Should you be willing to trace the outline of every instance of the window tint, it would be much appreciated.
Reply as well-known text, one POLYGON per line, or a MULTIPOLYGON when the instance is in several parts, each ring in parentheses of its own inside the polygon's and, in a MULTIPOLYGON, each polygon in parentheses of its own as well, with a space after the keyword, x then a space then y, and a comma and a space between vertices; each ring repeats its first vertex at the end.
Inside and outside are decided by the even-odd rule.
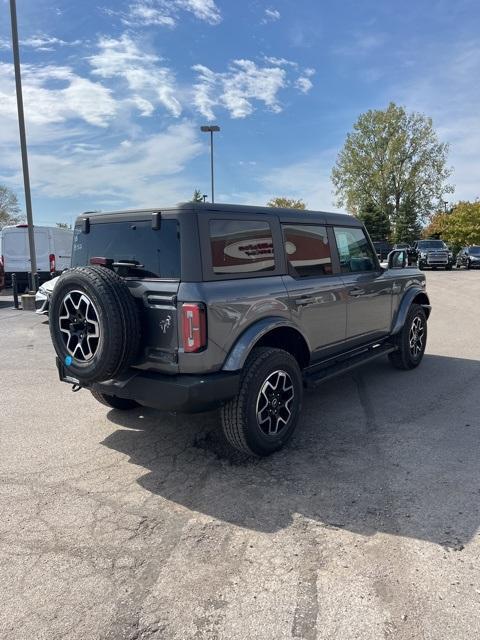
POLYGON ((332 273, 332 265, 330 247, 328 241, 328 237, 326 228, 322 226, 312 225, 283 225, 284 242, 286 255, 291 269, 296 276, 301 278, 304 277, 328 275, 332 273))
POLYGON ((72 266, 88 265, 91 257, 104 257, 119 262, 137 262, 138 266, 129 268, 125 275, 136 278, 155 277, 170 279, 180 278, 180 244, 178 222, 174 220, 168 220, 162 219, 160 230, 152 230, 152 221, 92 223, 88 234, 84 234, 79 226, 74 231, 72 266))
POLYGON ((234 220, 211 220, 210 225, 210 237, 213 271, 217 274, 240 274, 275 270, 273 240, 270 225, 265 222, 234 220))
POLYGON ((376 264, 373 252, 362 228, 349 228, 335 227, 334 230, 339 253, 341 269, 343 273, 370 271, 375 270, 376 264))

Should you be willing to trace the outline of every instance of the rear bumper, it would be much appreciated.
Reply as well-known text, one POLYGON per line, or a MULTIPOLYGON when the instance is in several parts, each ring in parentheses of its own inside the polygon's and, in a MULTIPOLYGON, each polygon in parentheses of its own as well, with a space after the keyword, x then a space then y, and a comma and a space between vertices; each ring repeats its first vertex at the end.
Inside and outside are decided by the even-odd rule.
MULTIPOLYGON (((175 411, 183 413, 193 413, 205 411, 217 408, 235 396, 239 388, 240 374, 236 372, 220 372, 203 375, 167 375, 130 369, 117 379, 92 384, 91 388, 100 393, 135 400, 141 405, 165 411, 175 411)), ((57 357, 57 366, 59 371, 60 379, 66 382, 74 383, 73 378, 69 378, 57 357)))

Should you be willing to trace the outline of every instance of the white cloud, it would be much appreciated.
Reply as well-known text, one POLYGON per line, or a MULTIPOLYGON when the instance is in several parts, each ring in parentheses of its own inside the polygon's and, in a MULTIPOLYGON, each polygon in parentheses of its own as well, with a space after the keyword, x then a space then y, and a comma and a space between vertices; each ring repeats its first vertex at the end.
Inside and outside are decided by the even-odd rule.
MULTIPOLYGON (((268 57, 263 59, 271 66, 260 66, 250 60, 234 60, 229 66, 227 72, 216 72, 203 65, 197 64, 193 68, 199 75, 198 82, 194 84, 194 104, 201 114, 209 120, 215 119, 215 107, 222 107, 228 110, 232 118, 244 118, 252 114, 254 110, 254 101, 263 102, 274 114, 283 111, 278 96, 279 91, 291 85, 287 73, 288 68, 296 69, 299 64, 282 58, 268 57)), ((307 75, 311 76, 314 70, 308 68, 305 75, 301 75, 292 84, 302 93, 307 93, 312 88, 313 84, 307 75)))
POLYGON ((252 101, 261 101, 272 111, 277 113, 282 110, 277 97, 279 90, 286 86, 286 73, 284 69, 277 67, 260 67, 250 60, 234 60, 226 73, 216 73, 202 65, 197 65, 192 68, 200 74, 200 82, 195 85, 195 103, 202 115, 211 120, 214 116, 212 107, 219 104, 228 110, 232 118, 243 118, 251 114, 254 109, 252 101))
POLYGON ((182 111, 181 105, 176 96, 177 91, 175 79, 169 68, 158 64, 161 59, 155 55, 144 52, 139 47, 127 34, 123 34, 119 39, 104 37, 99 42, 99 52, 88 58, 93 74, 105 78, 122 78, 134 94, 132 98, 133 103, 138 107, 142 115, 147 116, 153 113, 155 105, 162 105, 174 116, 178 117, 182 111))
MULTIPOLYGON (((105 127, 116 113, 117 105, 109 90, 100 84, 77 75, 69 66, 50 66, 22 65, 25 110, 29 124, 40 125, 64 122, 68 120, 78 118, 94 126, 105 127), (61 84, 60 88, 51 86, 52 83, 61 84)), ((17 111, 13 80, 13 66, 0 63, 0 118, 15 120, 17 111)))
POLYGON ((272 8, 266 8, 264 14, 264 18, 262 22, 265 23, 279 20, 281 16, 280 12, 276 9, 272 8))
POLYGON ((220 23, 222 19, 221 14, 214 0, 138 0, 137 2, 130 4, 126 12, 122 12, 108 11, 112 15, 120 15, 123 23, 129 26, 160 26, 175 27, 179 20, 182 12, 192 13, 198 19, 213 25, 220 23))
POLYGON ((269 56, 265 56, 264 58, 265 62, 266 62, 275 66, 289 66, 294 68, 298 68, 298 63, 289 60, 281 57, 269 56))
POLYGON ((218 24, 221 20, 221 15, 219 10, 214 1, 215 0, 173 0, 180 10, 181 9, 191 12, 198 18, 212 24, 218 24))
MULTIPOLYGON (((124 140, 111 150, 99 149, 88 144, 74 144, 52 149, 44 153, 33 150, 29 156, 32 187, 37 194, 53 198, 93 197, 97 199, 114 198, 120 201, 141 206, 185 198, 192 190, 191 184, 179 177, 188 162, 202 151, 202 146, 197 137, 196 127, 186 122, 168 127, 164 132, 132 140, 124 140)), ((17 156, 16 167, 17 173, 10 177, 9 183, 21 184, 19 160, 17 156)))
MULTIPOLYGON (((82 40, 66 41, 53 36, 51 36, 44 34, 36 34, 24 39, 20 40, 20 45, 24 47, 28 47, 36 49, 38 51, 53 51, 58 46, 75 46, 81 44, 82 40)), ((0 49, 10 49, 11 45, 10 41, 6 39, 2 39, 0 42, 0 49)))
POLYGON ((299 91, 305 94, 309 92, 313 86, 313 85, 312 81, 307 77, 301 76, 295 81, 295 85, 299 90, 299 91))

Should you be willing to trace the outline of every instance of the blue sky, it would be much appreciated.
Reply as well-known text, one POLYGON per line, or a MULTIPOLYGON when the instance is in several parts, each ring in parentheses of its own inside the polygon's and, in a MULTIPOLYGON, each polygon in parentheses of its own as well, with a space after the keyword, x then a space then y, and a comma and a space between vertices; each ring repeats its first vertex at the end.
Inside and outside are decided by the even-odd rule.
MULTIPOLYGON (((214 123, 222 127, 216 139, 216 200, 263 205, 273 195, 301 197, 314 209, 335 209, 329 175, 337 154, 358 115, 369 108, 384 108, 391 100, 431 116, 442 141, 449 142, 456 191, 451 200, 480 197, 480 7, 478 0, 352 1, 323 2, 312 0, 163 0, 89 1, 17 0, 34 215, 37 223, 70 222, 83 210, 159 206, 190 198, 194 188, 210 193, 208 137, 199 130, 201 124, 214 123)), ((15 189, 23 203, 22 183, 7 0, 0 0, 0 181, 15 189)))

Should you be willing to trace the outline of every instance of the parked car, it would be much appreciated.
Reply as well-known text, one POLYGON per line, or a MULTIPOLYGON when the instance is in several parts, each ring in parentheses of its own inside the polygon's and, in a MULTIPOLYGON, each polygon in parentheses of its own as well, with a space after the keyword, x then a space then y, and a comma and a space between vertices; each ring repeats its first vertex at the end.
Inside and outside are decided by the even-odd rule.
POLYGON ((35 295, 36 313, 42 315, 48 315, 51 297, 53 290, 59 279, 59 276, 52 278, 41 285, 35 295))
POLYGON ((60 380, 89 390, 98 401, 114 409, 127 410, 141 405, 169 411, 194 412, 220 407, 224 434, 234 447, 249 454, 266 455, 281 448, 294 432, 300 414, 304 386, 313 387, 322 381, 385 354, 394 367, 408 370, 419 366, 425 349, 430 305, 425 289, 425 276, 415 268, 406 269, 405 251, 390 253, 388 269, 383 270, 365 228, 359 220, 349 215, 295 210, 189 202, 170 209, 128 211, 81 216, 75 224, 72 263, 73 268, 61 275, 53 290, 50 306, 50 328, 60 380))
POLYGON ((380 261, 386 260, 388 255, 392 249, 392 245, 386 240, 382 240, 380 241, 373 241, 373 245, 380 261))
POLYGON ((476 246, 465 247, 461 249, 457 255, 456 262, 456 268, 466 267, 468 269, 480 267, 480 246, 474 245, 476 246))
MULTIPOLYGON (((62 271, 70 266, 73 231, 56 227, 50 227, 34 226, 34 234, 37 268, 40 283, 46 282, 54 275, 59 275, 62 271)), ((12 226, 5 226, 0 232, 0 252, 5 270, 6 286, 11 286, 11 276, 15 272, 20 291, 24 290, 28 283, 28 275, 31 269, 28 236, 28 227, 24 224, 12 226)))
POLYGON ((414 257, 420 270, 427 268, 435 269, 440 267, 446 270, 451 270, 454 263, 454 258, 453 253, 442 240, 432 239, 415 241, 412 248, 414 257))

